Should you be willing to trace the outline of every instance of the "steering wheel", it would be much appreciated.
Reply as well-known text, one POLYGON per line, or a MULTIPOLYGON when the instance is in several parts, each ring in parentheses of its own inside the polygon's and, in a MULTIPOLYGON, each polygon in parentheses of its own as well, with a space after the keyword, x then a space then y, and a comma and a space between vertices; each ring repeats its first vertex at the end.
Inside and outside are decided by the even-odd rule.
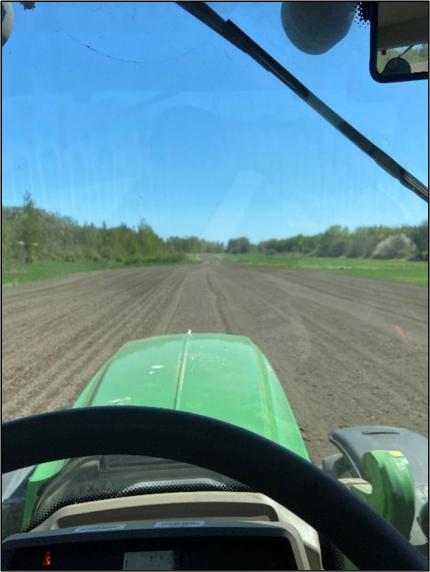
POLYGON ((386 570, 428 570, 426 562, 403 536, 344 486, 317 467, 288 450, 257 434, 224 422, 196 414, 151 407, 125 406, 98 406, 60 411, 18 419, 3 424, 2 473, 47 461, 76 457, 107 454, 124 454, 162 457, 197 465, 230 477, 268 496, 296 514, 325 536, 361 569, 386 570))

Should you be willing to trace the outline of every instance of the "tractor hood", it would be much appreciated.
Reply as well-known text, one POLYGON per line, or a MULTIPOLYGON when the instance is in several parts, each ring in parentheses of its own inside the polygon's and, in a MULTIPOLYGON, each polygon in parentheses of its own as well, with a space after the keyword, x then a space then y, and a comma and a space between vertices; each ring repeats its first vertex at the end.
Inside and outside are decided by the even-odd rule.
POLYGON ((152 406, 198 413, 234 424, 257 433, 289 449, 308 460, 308 456, 293 413, 276 375, 266 357, 248 337, 221 334, 190 334, 162 336, 133 341, 124 345, 96 375, 74 406, 131 405, 152 406))
MULTIPOLYGON (((190 334, 171 335, 132 341, 123 346, 96 374, 75 403, 73 407, 86 407, 110 405, 126 405, 151 406, 192 412, 225 421, 257 433, 285 447, 309 461, 309 457, 293 413, 277 377, 266 357, 248 337, 219 334, 190 334)), ((59 473, 66 461, 61 460, 39 464, 29 478, 23 523, 24 529, 28 526, 42 484, 59 473)))

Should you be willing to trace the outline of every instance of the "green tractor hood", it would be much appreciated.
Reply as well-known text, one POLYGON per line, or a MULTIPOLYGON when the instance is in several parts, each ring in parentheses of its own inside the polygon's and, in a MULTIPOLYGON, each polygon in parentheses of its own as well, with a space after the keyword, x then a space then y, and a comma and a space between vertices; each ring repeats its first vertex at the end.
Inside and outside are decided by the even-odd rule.
MULTIPOLYGON (((234 424, 259 434, 287 448, 308 461, 309 457, 293 413, 275 372, 265 356, 248 337, 219 334, 188 334, 170 335, 133 341, 126 344, 99 370, 75 403, 73 407, 86 407, 110 405, 126 405, 151 406, 193 412, 234 424)), ((28 526, 40 487, 44 482, 53 477, 63 468, 65 460, 39 464, 29 479, 23 526, 28 526)))
POLYGON ((220 334, 189 334, 171 335, 133 341, 125 344, 97 374, 74 406, 127 405, 145 405, 192 412, 222 420, 255 432, 288 448, 303 457, 309 458, 294 416, 276 375, 267 359, 252 341, 246 337, 220 334))

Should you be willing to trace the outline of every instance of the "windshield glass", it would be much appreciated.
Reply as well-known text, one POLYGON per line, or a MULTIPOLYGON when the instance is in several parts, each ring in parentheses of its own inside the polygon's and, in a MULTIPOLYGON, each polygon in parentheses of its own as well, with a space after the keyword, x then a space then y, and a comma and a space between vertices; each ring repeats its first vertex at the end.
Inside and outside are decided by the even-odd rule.
MULTIPOLYGON (((14 2, 14 27, 3 54, 2 287, 2 412, 4 420, 75 406, 148 405, 181 409, 215 417, 260 433, 318 464, 334 450, 327 437, 336 428, 354 425, 400 426, 428 435, 428 317, 427 288, 428 228, 426 203, 385 172, 271 74, 174 3, 106 2, 39 2, 33 8, 14 2)), ((230 18, 328 105, 424 183, 428 185, 428 82, 378 84, 369 75, 369 27, 354 22, 348 35, 325 55, 313 56, 299 51, 288 39, 281 22, 281 3, 219 2, 209 4, 224 18, 230 18)), ((114 464, 102 456, 38 466, 17 491, 22 506, 12 528, 38 523, 64 504, 142 490, 143 482, 188 480, 186 486, 240 486, 208 471, 165 461, 155 472, 152 459, 118 457, 114 464)))

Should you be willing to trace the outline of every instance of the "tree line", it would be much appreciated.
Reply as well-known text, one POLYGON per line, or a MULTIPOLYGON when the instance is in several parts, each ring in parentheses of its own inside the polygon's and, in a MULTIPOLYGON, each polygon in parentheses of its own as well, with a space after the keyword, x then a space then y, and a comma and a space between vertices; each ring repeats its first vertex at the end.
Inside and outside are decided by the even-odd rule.
POLYGON ((400 258, 418 260, 428 260, 428 221, 416 226, 401 226, 397 227, 375 226, 360 227, 354 230, 338 225, 331 226, 325 232, 310 236, 300 234, 289 238, 264 240, 255 245, 246 237, 231 238, 226 245, 219 241, 210 241, 194 236, 183 237, 173 236, 163 240, 144 219, 135 229, 124 223, 113 227, 103 224, 100 228, 91 223, 81 225, 71 218, 51 213, 37 207, 30 194, 26 193, 22 207, 2 207, 2 267, 6 268, 18 264, 29 264, 38 260, 52 260, 75 261, 82 260, 109 261, 127 264, 137 264, 155 262, 180 262, 188 253, 219 253, 226 252, 234 254, 258 252, 268 255, 283 253, 305 256, 371 258, 400 258))
POLYGON ((165 240, 158 235, 151 226, 143 220, 135 229, 124 223, 110 228, 104 222, 100 228, 92 224, 81 225, 71 218, 51 213, 36 207, 30 193, 25 193, 23 207, 2 207, 2 267, 6 268, 18 264, 30 264, 36 261, 49 260, 60 260, 70 262, 81 260, 88 260, 96 262, 109 261, 127 264, 135 264, 155 262, 181 262, 187 253, 202 252, 221 252, 225 249, 222 243, 212 242, 194 237, 171 237, 165 240))
POLYGON ((227 244, 226 251, 233 254, 252 252, 259 252, 269 255, 280 253, 285 253, 309 256, 326 257, 379 258, 398 258, 418 260, 428 260, 428 222, 424 221, 419 226, 405 225, 396 227, 378 226, 359 227, 351 231, 346 227, 338 225, 331 226, 325 232, 310 236, 300 234, 289 238, 264 240, 255 245, 246 237, 241 237, 230 239, 227 244))

